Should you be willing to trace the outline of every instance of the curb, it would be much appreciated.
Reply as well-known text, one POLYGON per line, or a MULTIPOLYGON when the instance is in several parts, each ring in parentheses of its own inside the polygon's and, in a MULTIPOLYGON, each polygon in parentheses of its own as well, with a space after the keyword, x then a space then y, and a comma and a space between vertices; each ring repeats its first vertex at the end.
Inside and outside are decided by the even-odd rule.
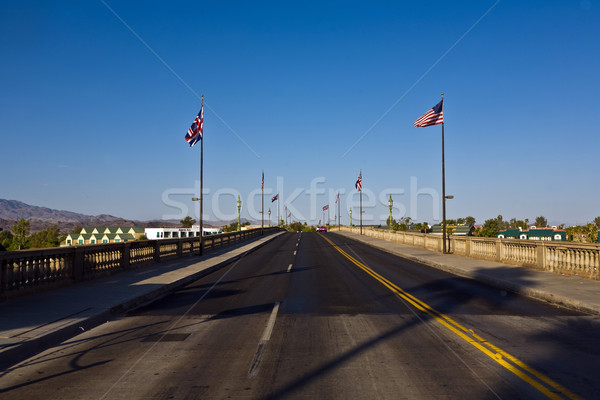
POLYGON ((227 259, 213 266, 146 293, 112 306, 82 320, 75 322, 35 339, 16 344, 9 349, 1 352, 0 371, 6 371, 12 366, 80 334, 85 331, 90 330, 108 321, 116 314, 127 312, 149 304, 162 298, 196 280, 212 273, 234 262, 259 249, 285 233, 280 232, 274 234, 262 243, 240 254, 227 259))

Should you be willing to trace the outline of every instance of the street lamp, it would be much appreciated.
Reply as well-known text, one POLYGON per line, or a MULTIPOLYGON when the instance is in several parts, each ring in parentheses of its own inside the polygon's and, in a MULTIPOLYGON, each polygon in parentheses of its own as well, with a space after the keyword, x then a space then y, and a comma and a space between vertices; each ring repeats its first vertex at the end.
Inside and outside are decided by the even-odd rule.
MULTIPOLYGON (((200 205, 200 216, 199 235, 200 244, 199 247, 199 255, 203 255, 203 234, 202 215, 202 205, 200 205)), ((196 197, 192 197, 192 201, 201 201, 201 198, 196 197)))
POLYGON ((271 211, 269 207, 268 212, 269 218, 269 222, 268 226, 270 227, 271 221, 270 223, 271 211))
POLYGON ((352 208, 349 209, 350 220, 350 224, 351 228, 353 226, 352 217, 352 208))
MULTIPOLYGON (((192 201, 199 201, 202 199, 195 197, 194 198, 193 196, 192 201)), ((200 236, 202 236, 202 232, 200 232, 200 236)), ((202 227, 200 230, 202 231, 202 227)))
POLYGON ((448 239, 448 250, 449 248, 450 242, 449 238, 447 234, 447 224, 445 211, 446 209, 445 203, 446 199, 454 199, 454 195, 445 195, 445 190, 444 188, 443 207, 444 212, 443 215, 442 227, 443 237, 443 252, 446 253, 446 250, 447 246, 446 242, 448 239))
POLYGON ((390 212, 389 221, 389 228, 391 231, 392 227, 392 213, 393 201, 391 195, 391 193, 389 199, 388 203, 390 212))
POLYGON ((242 203, 239 194, 238 197, 237 203, 238 215, 238 231, 242 230, 241 229, 241 224, 240 215, 241 207, 242 203))

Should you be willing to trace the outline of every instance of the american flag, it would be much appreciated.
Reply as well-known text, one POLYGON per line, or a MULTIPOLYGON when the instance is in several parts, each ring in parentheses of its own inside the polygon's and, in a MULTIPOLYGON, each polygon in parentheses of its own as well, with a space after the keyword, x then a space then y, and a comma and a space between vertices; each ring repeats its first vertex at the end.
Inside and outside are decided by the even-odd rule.
POLYGON ((272 197, 272 202, 276 201, 277 199, 278 201, 278 194, 272 197))
POLYGON ((288 218, 292 217, 291 216, 291 211, 288 215, 288 218))
POLYGON ((264 190, 264 170, 262 173, 261 187, 261 191, 264 190))
POLYGON ((359 191, 361 191, 362 187, 362 172, 360 172, 360 173, 357 180, 355 184, 356 189, 359 191))
POLYGON ((443 124, 444 123, 443 116, 443 98, 439 103, 423 115, 413 123, 415 127, 425 127, 434 125, 443 124))
POLYGON ((339 200, 339 194, 338 192, 335 202, 337 204, 339 200))
POLYGON ((323 207, 323 211, 328 210, 329 209, 329 205, 326 205, 323 207))
POLYGON ((201 109, 188 131, 184 139, 189 143, 190 147, 193 147, 198 141, 202 139, 203 135, 203 104, 201 109))

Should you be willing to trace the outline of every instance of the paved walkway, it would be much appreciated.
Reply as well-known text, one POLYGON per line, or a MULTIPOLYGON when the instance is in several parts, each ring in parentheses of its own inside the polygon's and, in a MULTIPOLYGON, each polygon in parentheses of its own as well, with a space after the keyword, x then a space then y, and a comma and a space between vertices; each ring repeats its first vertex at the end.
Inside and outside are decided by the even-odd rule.
POLYGON ((195 256, 181 258, 134 270, 119 273, 111 276, 43 292, 10 299, 0 302, 0 371, 45 349, 74 336, 82 331, 91 329, 110 319, 114 313, 132 309, 162 297, 183 286, 240 258, 244 255, 257 249, 284 233, 279 232, 205 254, 201 257, 195 256))
POLYGON ((431 266, 463 277, 472 278, 505 290, 514 292, 555 304, 564 306, 584 312, 594 314, 600 314, 600 281, 585 279, 578 276, 567 276, 533 269, 449 254, 443 254, 425 249, 396 243, 348 232, 333 230, 329 232, 363 242, 372 246, 407 259, 431 266))

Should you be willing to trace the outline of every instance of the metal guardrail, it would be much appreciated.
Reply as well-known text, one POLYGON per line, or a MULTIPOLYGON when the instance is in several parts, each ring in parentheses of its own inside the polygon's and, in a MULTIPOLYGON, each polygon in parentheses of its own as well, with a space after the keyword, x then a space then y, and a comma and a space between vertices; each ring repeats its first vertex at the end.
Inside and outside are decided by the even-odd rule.
MULTIPOLYGON (((127 270, 138 268, 144 265, 194 254, 200 250, 200 237, 189 238, 150 240, 106 244, 78 245, 66 247, 32 250, 12 251, 0 253, 0 299, 3 299, 42 290, 65 286, 77 282, 93 279, 127 270)), ((278 227, 270 227, 204 236, 203 241, 204 252, 208 252, 244 241, 251 238, 278 231, 278 227)))

